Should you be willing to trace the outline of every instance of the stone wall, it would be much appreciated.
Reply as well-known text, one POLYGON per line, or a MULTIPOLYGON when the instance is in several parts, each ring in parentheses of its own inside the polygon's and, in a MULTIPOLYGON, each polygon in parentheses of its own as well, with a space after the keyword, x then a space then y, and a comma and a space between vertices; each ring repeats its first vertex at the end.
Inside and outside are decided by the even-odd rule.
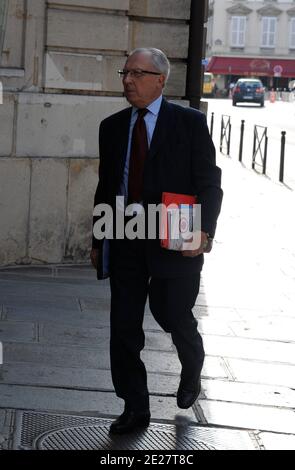
POLYGON ((171 60, 171 78, 165 90, 166 96, 175 100, 182 99, 185 93, 186 65, 190 0, 47 0, 10 0, 0 68, 0 79, 4 87, 4 101, 0 108, 0 265, 19 263, 46 263, 83 262, 88 260, 90 245, 93 196, 97 182, 98 156, 98 128, 102 119, 126 106, 117 72, 124 64, 128 51, 136 47, 151 46, 162 48, 171 60))
POLYGON ((15 263, 45 263, 82 262, 88 258, 91 235, 91 222, 93 191, 97 181, 97 161, 93 159, 53 158, 21 158, 17 159, 1 158, 0 163, 0 199, 1 219, 5 222, 0 225, 0 265, 15 263))

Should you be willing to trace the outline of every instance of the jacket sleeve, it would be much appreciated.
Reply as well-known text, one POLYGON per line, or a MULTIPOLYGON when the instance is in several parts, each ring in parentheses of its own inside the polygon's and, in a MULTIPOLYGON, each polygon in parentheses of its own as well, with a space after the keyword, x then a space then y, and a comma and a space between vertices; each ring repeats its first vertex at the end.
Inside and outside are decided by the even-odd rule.
MULTIPOLYGON (((106 138, 104 121, 102 121, 100 125, 99 132, 99 164, 98 179, 98 183, 95 194, 94 199, 94 207, 101 203, 104 203, 106 199, 106 187, 107 181, 105 146, 106 138)), ((92 230, 92 243, 92 248, 97 248, 98 250, 101 246, 101 241, 95 238, 92 230)), ((92 229, 95 223, 98 219, 98 217, 93 216, 93 224, 92 229)))
POLYGON ((221 170, 216 164, 215 148, 209 133, 205 115, 198 113, 194 113, 192 129, 192 173, 193 185, 196 189, 197 200, 201 205, 201 230, 209 234, 213 237, 215 234, 218 216, 220 212, 223 195, 221 187, 221 170))

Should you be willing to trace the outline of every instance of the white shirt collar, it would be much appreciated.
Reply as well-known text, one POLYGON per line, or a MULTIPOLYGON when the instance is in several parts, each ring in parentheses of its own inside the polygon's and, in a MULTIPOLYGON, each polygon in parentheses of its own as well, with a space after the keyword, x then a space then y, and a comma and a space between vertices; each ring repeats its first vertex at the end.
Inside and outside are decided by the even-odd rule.
MULTIPOLYGON (((163 97, 161 94, 160 96, 146 107, 147 110, 156 116, 158 115, 161 105, 163 97)), ((137 111, 140 108, 134 107, 133 107, 132 111, 132 115, 134 115, 137 111)))

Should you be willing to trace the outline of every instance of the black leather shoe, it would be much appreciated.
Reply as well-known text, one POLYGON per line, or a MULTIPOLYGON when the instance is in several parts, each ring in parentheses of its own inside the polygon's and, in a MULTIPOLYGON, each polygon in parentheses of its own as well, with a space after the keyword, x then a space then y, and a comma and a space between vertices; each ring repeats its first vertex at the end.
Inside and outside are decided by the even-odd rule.
POLYGON ((140 413, 133 411, 124 411, 124 413, 120 416, 111 424, 109 432, 113 434, 122 434, 129 433, 139 428, 148 427, 150 422, 150 411, 140 413))
POLYGON ((201 382, 202 381, 198 380, 196 389, 194 390, 190 389, 186 389, 180 382, 180 385, 177 394, 177 404, 179 408, 183 409, 187 409, 191 407, 198 397, 200 393, 201 389, 201 382))

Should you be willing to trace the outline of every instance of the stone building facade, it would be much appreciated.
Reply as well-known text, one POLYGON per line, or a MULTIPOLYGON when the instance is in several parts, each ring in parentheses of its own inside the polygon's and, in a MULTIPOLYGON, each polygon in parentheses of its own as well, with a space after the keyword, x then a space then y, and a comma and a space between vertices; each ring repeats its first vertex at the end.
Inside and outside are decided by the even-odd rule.
POLYGON ((277 0, 209 0, 209 15, 207 41, 207 55, 210 59, 208 70, 217 77, 219 88, 225 87, 229 83, 242 76, 259 76, 266 87, 283 89, 288 87, 289 82, 295 78, 295 1, 277 0))
POLYGON ((5 92, 0 110, 0 265, 31 263, 62 263, 83 262, 89 258, 93 196, 97 182, 98 158, 98 129, 100 121, 108 115, 126 106, 117 72, 125 62, 127 52, 138 46, 149 46, 162 48, 171 60, 172 74, 164 94, 177 101, 185 96, 186 64, 189 30, 190 0, 1 0, 0 19, 0 80, 5 92))

